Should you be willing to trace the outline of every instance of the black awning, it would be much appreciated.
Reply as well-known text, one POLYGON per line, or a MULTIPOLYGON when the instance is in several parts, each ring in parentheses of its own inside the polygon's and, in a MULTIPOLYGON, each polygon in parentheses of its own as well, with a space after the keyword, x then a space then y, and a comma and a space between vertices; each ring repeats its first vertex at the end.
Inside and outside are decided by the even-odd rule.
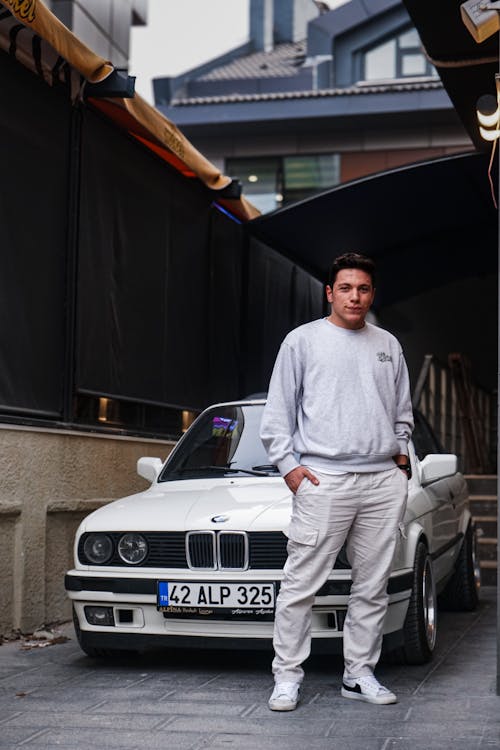
POLYGON ((476 147, 482 150, 487 150, 492 147, 483 141, 479 134, 476 116, 476 101, 482 94, 490 94, 496 97, 495 74, 498 70, 499 41, 497 33, 478 44, 463 23, 460 8, 464 0, 402 0, 417 29, 427 54, 437 69, 440 76, 454 106, 476 147))
POLYGON ((349 250, 363 252, 375 258, 382 275, 375 306, 381 307, 460 278, 475 274, 491 273, 496 267, 497 227, 497 213, 493 205, 487 174, 489 158, 480 152, 443 158, 387 172, 342 185, 322 194, 253 220, 247 225, 252 234, 314 274, 318 279, 325 280, 333 258, 349 250))

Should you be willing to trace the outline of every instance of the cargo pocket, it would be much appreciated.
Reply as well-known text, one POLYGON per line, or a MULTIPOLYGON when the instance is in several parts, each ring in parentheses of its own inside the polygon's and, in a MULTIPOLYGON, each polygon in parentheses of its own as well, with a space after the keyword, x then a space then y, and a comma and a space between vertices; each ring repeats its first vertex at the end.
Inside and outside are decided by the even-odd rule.
POLYGON ((316 545, 318 537, 318 530, 305 524, 301 521, 297 519, 292 519, 287 534, 289 540, 296 543, 314 547, 316 545))

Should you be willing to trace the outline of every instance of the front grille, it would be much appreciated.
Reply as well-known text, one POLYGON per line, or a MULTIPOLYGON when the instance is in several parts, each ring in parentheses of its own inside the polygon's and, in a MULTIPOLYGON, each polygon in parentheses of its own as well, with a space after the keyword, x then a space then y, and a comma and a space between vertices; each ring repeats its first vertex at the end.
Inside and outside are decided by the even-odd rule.
POLYGON ((188 532, 186 535, 186 552, 187 564, 189 568, 194 569, 213 570, 217 569, 216 558, 216 535, 214 531, 208 531, 204 532, 188 532))
POLYGON ((219 532, 217 540, 218 546, 218 568, 221 570, 247 570, 249 561, 248 547, 249 547, 247 532, 219 532))
POLYGON ((249 562, 250 569, 282 569, 285 563, 287 556, 286 550, 288 539, 282 532, 249 532, 249 547, 250 551, 249 562))
POLYGON ((188 567, 194 570, 246 570, 248 566, 248 537, 246 532, 240 531, 231 532, 227 531, 204 531, 196 532, 192 531, 186 534, 186 555, 188 567))
MULTIPOLYGON (((107 532, 113 543, 114 554, 106 566, 143 568, 145 567, 186 569, 190 567, 188 563, 188 552, 190 557, 191 568, 202 570, 214 570, 218 568, 225 570, 282 570, 286 560, 287 537, 281 532, 238 532, 225 531, 181 532, 141 532, 148 545, 148 555, 140 565, 129 566, 119 557, 117 551, 118 541, 125 532, 107 532)), ((78 558, 82 564, 89 565, 83 550, 84 543, 88 534, 83 534, 79 541, 78 558)), ((350 566, 345 556, 345 547, 338 556, 335 568, 349 568, 350 566)))

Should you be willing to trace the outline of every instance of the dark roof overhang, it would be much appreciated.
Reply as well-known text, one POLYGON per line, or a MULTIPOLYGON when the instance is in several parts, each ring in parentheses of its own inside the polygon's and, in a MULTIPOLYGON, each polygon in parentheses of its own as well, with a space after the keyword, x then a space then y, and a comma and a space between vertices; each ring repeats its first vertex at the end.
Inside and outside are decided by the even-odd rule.
POLYGON ((428 56, 436 67, 453 104, 472 140, 478 149, 487 150, 491 147, 480 138, 476 116, 476 101, 482 94, 490 94, 496 97, 495 74, 498 70, 499 41, 497 33, 480 43, 476 42, 464 24, 460 9, 464 0, 402 0, 418 31, 428 56))
POLYGON ((497 214, 492 201, 487 174, 488 159, 484 154, 470 153, 430 161, 386 172, 342 185, 312 198, 253 220, 247 226, 253 235, 310 271, 318 278, 325 281, 333 258, 346 251, 359 251, 374 257, 381 272, 375 307, 382 307, 471 274, 471 263, 477 275, 489 273, 496 269, 497 214))

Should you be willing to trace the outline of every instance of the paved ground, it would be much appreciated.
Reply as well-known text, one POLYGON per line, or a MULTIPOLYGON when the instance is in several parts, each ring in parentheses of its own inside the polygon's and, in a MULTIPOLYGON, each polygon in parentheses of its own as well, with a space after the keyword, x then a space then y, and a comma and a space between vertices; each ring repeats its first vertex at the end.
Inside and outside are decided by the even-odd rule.
MULTIPOLYGON (((401 667, 381 664, 377 676, 399 694, 398 705, 377 707, 339 697, 341 666, 339 658, 310 659, 301 705, 294 713, 278 714, 269 711, 266 704, 271 688, 268 654, 158 652, 112 663, 90 659, 83 655, 73 637, 65 643, 23 651, 20 641, 0 645, 0 748, 94 748, 198 750, 282 750, 474 750, 478 748, 500 748, 500 699, 496 694, 496 606, 495 589, 483 589, 481 608, 475 613, 441 614, 440 643, 433 663, 423 667, 401 667)), ((69 625, 62 632, 73 635, 69 625)))

